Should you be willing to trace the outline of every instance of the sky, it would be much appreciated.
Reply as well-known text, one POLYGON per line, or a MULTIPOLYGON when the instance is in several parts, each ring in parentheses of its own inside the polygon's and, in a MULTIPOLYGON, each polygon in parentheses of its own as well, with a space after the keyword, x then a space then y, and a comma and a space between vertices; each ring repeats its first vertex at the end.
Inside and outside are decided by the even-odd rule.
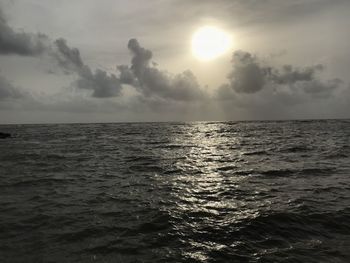
POLYGON ((0 123, 132 122, 137 121, 202 121, 349 118, 350 106, 350 18, 350 0, 148 0, 83 0, 2 0, 0 4, 0 123), (193 53, 192 43, 195 32, 206 26, 215 27, 229 36, 232 41, 230 48, 216 58, 206 61, 199 59, 193 53))

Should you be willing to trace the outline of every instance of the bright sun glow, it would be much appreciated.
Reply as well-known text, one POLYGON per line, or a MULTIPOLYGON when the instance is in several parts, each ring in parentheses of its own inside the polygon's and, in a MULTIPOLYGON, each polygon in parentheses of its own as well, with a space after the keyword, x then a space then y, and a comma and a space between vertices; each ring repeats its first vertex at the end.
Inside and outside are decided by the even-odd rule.
POLYGON ((208 61, 218 57, 226 52, 230 49, 232 45, 232 41, 231 36, 227 33, 218 28, 211 26, 206 26, 197 30, 192 37, 192 52, 195 57, 200 60, 204 61, 208 61))

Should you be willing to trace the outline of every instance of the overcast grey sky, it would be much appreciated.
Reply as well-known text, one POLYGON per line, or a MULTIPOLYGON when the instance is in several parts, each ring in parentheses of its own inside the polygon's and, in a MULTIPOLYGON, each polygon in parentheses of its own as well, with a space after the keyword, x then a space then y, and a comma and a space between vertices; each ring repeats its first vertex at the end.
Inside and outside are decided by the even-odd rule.
POLYGON ((226 120, 265 119, 333 118, 349 118, 350 106, 350 33, 350 0, 342 0, 142 0, 2 0, 0 4, 0 123, 92 122, 139 121, 226 120), (232 50, 213 60, 205 62, 196 59, 191 52, 191 38, 196 30, 206 25, 215 26, 227 32, 233 39, 232 50))

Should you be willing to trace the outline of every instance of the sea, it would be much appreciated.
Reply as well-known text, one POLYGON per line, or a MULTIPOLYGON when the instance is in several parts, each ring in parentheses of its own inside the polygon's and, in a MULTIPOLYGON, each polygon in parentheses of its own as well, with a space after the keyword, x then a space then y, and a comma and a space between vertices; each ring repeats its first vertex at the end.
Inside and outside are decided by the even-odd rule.
POLYGON ((298 121, 200 122, 72 124, 24 125, 0 125, 0 131, 11 133, 13 137, 0 140, 0 262, 228 262, 350 262, 350 120, 304 120, 298 121))

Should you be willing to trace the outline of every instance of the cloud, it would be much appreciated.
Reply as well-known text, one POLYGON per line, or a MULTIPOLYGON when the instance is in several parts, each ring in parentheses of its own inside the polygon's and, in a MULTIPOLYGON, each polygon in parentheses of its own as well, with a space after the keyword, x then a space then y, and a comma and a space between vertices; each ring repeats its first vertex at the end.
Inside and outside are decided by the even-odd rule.
POLYGON ((55 44, 58 50, 58 52, 53 53, 53 54, 57 60, 57 61, 61 67, 66 69, 74 71, 78 70, 84 66, 83 62, 80 55, 80 51, 76 48, 72 48, 68 47, 66 39, 60 38, 55 41, 55 44))
POLYGON ((80 78, 76 82, 78 88, 91 90, 93 91, 92 96, 98 98, 103 98, 120 96, 122 87, 119 79, 113 74, 108 75, 105 71, 98 69, 93 73, 89 67, 85 65, 79 70, 79 74, 80 78))
POLYGON ((337 79, 322 81, 316 73, 324 71, 324 66, 320 64, 300 68, 290 65, 285 65, 280 68, 268 65, 260 60, 257 56, 245 51, 237 51, 233 53, 232 62, 232 68, 228 76, 229 83, 221 86, 219 96, 222 96, 223 92, 227 92, 227 87, 229 87, 238 93, 244 93, 248 94, 257 93, 267 86, 274 87, 277 93, 282 87, 288 88, 298 92, 301 90, 309 94, 315 94, 319 97, 326 97, 331 95, 332 91, 338 88, 342 84, 341 80, 337 79))
POLYGON ((317 72, 323 71, 324 67, 323 65, 319 64, 314 66, 309 66, 301 69, 295 68, 291 65, 285 65, 280 69, 273 69, 274 72, 271 75, 271 79, 274 83, 281 84, 293 84, 299 81, 303 81, 305 82, 309 81, 313 81, 317 72))
POLYGON ((2 76, 0 74, 0 100, 7 99, 11 99, 9 98, 15 99, 24 97, 25 94, 17 88, 12 85, 9 81, 2 76))
POLYGON ((105 70, 97 69, 94 73, 89 66, 84 63, 77 48, 70 48, 67 44, 66 40, 62 38, 55 40, 55 44, 57 48, 57 52, 54 52, 53 55, 56 58, 59 65, 68 72, 74 72, 78 74, 79 78, 75 83, 78 88, 81 89, 92 90, 92 96, 98 98, 102 98, 120 96, 122 87, 121 82, 114 74, 108 74, 105 70))
POLYGON ((124 84, 128 84, 137 87, 135 86, 139 86, 138 80, 136 78, 133 72, 128 65, 119 65, 118 64, 117 69, 119 72, 119 77, 120 81, 124 84))
POLYGON ((332 92, 337 89, 344 83, 341 79, 334 79, 329 80, 325 81, 322 81, 314 79, 313 79, 309 81, 302 81, 297 83, 298 87, 303 89, 305 93, 314 95, 314 96, 322 98, 326 98, 332 95, 332 92))
POLYGON ((46 35, 38 34, 37 35, 23 32, 19 33, 14 31, 7 23, 0 9, 0 54, 30 56, 37 56, 44 53, 53 58, 59 66, 66 74, 75 73, 80 77, 74 83, 78 89, 92 90, 92 96, 98 98, 115 97, 121 95, 122 88, 122 84, 127 84, 133 86, 143 95, 147 97, 155 97, 179 101, 196 100, 205 96, 196 78, 190 70, 186 70, 179 74, 173 75, 157 68, 155 63, 150 63, 153 56, 151 51, 140 46, 139 42, 135 39, 130 39, 128 43, 128 49, 132 52, 131 66, 123 65, 117 66, 118 77, 114 74, 110 74, 103 70, 99 69, 93 71, 89 66, 85 64, 80 54, 79 49, 68 46, 67 41, 62 38, 52 41, 46 35))
POLYGON ((131 66, 121 65, 117 67, 118 77, 103 70, 99 69, 94 71, 87 65, 83 61, 79 49, 68 46, 67 41, 62 38, 52 41, 46 35, 40 34, 33 34, 22 32, 15 32, 7 23, 0 9, 0 54, 5 55, 37 56, 44 53, 53 58, 59 67, 63 69, 66 74, 75 73, 80 77, 74 83, 78 89, 92 90, 92 97, 101 98, 121 96, 122 84, 128 84, 134 87, 145 96, 151 96, 168 99, 177 100, 194 100, 203 97, 204 94, 200 87, 196 78, 189 69, 180 74, 173 75, 165 71, 159 70, 151 60, 153 56, 152 52, 140 46, 139 42, 135 39, 131 39, 128 43, 128 49, 132 52, 131 66))
POLYGON ((270 71, 269 69, 261 66, 256 56, 254 56, 248 52, 242 51, 237 51, 233 53, 232 62, 233 67, 231 72, 229 73, 228 78, 230 82, 230 85, 235 91, 245 93, 253 93, 257 92, 262 89, 266 82, 270 71))
POLYGON ((151 60, 153 56, 152 52, 140 46, 139 42, 135 39, 130 39, 128 43, 128 47, 132 54, 131 66, 129 68, 125 66, 119 66, 121 80, 125 81, 126 84, 130 84, 134 86, 145 96, 157 96, 161 98, 176 100, 194 100, 203 98, 204 94, 195 76, 189 69, 179 74, 173 75, 165 71, 159 70, 153 62, 151 66, 151 60))
POLYGON ((33 34, 22 32, 16 32, 8 25, 6 20, 0 8, 0 54, 5 55, 13 55, 32 56, 36 56, 46 51, 48 47, 48 42, 49 40, 47 36, 43 34, 33 34))
MULTIPOLYGON (((78 88, 83 89, 92 90, 92 96, 97 98, 120 96, 121 86, 120 82, 115 75, 111 74, 99 69, 94 72, 93 73, 89 66, 84 64, 79 51, 77 48, 69 48, 65 39, 60 38, 53 42, 44 34, 34 34, 23 32, 16 32, 9 26, 0 8, 0 55, 38 56, 45 53, 54 58, 58 65, 67 73, 78 73, 79 79, 75 82, 78 88)), ((13 97, 19 95, 11 85, 2 78, 2 83, 1 96, 13 97)))
POLYGON ((131 62, 131 70, 136 74, 134 75, 139 76, 141 77, 144 73, 145 69, 149 67, 150 60, 151 60, 153 55, 151 51, 144 48, 140 46, 139 42, 135 39, 130 39, 128 43, 128 49, 132 52, 133 56, 131 62))

